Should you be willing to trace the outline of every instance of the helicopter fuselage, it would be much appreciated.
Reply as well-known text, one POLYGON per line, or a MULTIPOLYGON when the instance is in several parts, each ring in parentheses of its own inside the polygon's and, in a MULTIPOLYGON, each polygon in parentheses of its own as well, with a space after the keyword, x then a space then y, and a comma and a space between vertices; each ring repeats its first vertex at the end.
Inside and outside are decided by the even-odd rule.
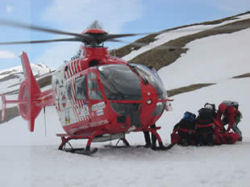
POLYGON ((111 134, 133 131, 137 131, 146 129, 157 121, 165 108, 164 100, 166 95, 165 90, 161 88, 160 84, 148 68, 138 65, 131 65, 120 59, 109 56, 106 48, 92 48, 84 47, 80 53, 78 58, 72 60, 59 68, 55 73, 52 80, 52 87, 54 95, 56 108, 62 125, 67 134, 74 135, 87 135, 94 131, 111 134))

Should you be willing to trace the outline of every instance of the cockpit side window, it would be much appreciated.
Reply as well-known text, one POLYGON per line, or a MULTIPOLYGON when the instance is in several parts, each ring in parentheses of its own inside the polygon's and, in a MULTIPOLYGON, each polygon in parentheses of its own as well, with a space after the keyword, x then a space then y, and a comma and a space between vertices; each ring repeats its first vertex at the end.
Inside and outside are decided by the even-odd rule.
POLYGON ((88 74, 88 90, 89 98, 93 100, 101 100, 103 99, 102 94, 99 88, 96 75, 96 74, 92 72, 88 74))
POLYGON ((135 70, 139 73, 142 78, 154 86, 158 94, 159 98, 165 98, 167 95, 166 91, 159 76, 154 74, 152 70, 151 70, 145 66, 140 64, 131 64, 131 66, 135 68, 135 70))
POLYGON ((75 82, 75 89, 76 99, 81 100, 85 100, 86 98, 86 77, 84 76, 77 78, 75 82))

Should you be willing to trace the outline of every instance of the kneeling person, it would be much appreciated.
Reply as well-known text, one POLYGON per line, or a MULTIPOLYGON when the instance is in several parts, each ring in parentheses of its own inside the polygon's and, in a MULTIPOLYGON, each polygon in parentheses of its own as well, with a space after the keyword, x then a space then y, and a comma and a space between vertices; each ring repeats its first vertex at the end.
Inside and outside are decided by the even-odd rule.
POLYGON ((216 120, 220 123, 224 125, 224 126, 228 124, 228 126, 226 130, 226 132, 229 132, 231 129, 240 136, 239 140, 242 140, 242 133, 240 129, 238 127, 238 123, 241 121, 242 115, 238 109, 239 105, 238 102, 232 101, 224 101, 219 105, 218 110, 216 120))
POLYGON ((197 145, 213 145, 214 130, 215 126, 213 119, 213 114, 211 109, 207 108, 201 108, 199 111, 198 110, 199 114, 195 122, 196 126, 196 137, 197 145))
POLYGON ((191 145, 195 144, 195 121, 196 115, 190 112, 185 112, 184 115, 184 117, 175 125, 173 130, 172 137, 177 136, 179 137, 176 140, 172 140, 172 143, 177 143, 184 146, 191 145))

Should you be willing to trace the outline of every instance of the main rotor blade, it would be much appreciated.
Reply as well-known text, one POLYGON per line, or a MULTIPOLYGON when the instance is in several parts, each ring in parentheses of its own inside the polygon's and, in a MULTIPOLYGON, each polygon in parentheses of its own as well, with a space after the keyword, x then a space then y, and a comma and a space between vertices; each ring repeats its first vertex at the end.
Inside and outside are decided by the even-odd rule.
POLYGON ((65 38, 61 39, 56 39, 46 40, 42 40, 26 41, 21 41, 5 42, 0 42, 0 45, 9 45, 24 44, 33 44, 44 43, 59 42, 64 42, 73 41, 71 42, 77 41, 81 41, 81 38, 65 38))
MULTIPOLYGON (((158 49, 156 50, 173 50, 182 49, 180 48, 184 49, 185 47, 176 46, 172 45, 163 45, 165 46, 160 45, 158 46, 153 47, 158 49)), ((138 48, 142 47, 147 46, 150 44, 148 43, 136 42, 136 41, 131 43, 129 42, 124 41, 120 40, 118 41, 116 41, 122 43, 126 45, 130 45, 132 47, 140 47, 138 48)))
POLYGON ((106 40, 111 40, 117 38, 125 37, 134 36, 142 35, 146 35, 149 33, 133 33, 129 34, 108 34, 105 36, 104 36, 106 40))
POLYGON ((110 39, 105 41, 110 42, 115 42, 124 43, 124 41, 115 39, 110 39))
POLYGON ((0 19, 0 25, 10 26, 11 27, 22 28, 32 30, 45 32, 50 33, 65 35, 67 35, 79 37, 83 37, 84 35, 76 33, 63 31, 62 30, 52 29, 44 27, 37 26, 33 25, 31 25, 24 23, 14 21, 10 20, 0 19))

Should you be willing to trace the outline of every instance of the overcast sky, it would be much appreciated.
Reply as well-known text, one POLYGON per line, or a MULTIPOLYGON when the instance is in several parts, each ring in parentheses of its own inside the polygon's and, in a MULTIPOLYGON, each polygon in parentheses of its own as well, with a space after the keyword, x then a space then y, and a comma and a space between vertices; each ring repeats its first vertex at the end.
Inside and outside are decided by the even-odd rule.
MULTIPOLYGON (((106 31, 110 33, 135 33, 156 32, 165 29, 183 25, 217 19, 245 12, 250 10, 250 0, 33 0, 24 0, 20 1, 14 0, 1 0, 0 7, 0 18, 24 22, 30 24, 43 26, 63 30, 75 32, 81 32, 95 20, 98 20, 106 31)), ((79 43, 58 43, 56 44, 37 44, 31 45, 0 46, 0 70, 10 67, 20 65, 20 61, 19 56, 22 51, 26 51, 32 63, 42 63, 55 68, 75 54, 80 45, 79 43)), ((37 40, 43 39, 62 38, 62 36, 18 29, 16 29, 0 26, 0 41, 37 40)), ((107 43, 107 46, 114 47, 118 47, 121 45, 107 43)), ((126 39, 129 41, 132 39, 126 39)))

